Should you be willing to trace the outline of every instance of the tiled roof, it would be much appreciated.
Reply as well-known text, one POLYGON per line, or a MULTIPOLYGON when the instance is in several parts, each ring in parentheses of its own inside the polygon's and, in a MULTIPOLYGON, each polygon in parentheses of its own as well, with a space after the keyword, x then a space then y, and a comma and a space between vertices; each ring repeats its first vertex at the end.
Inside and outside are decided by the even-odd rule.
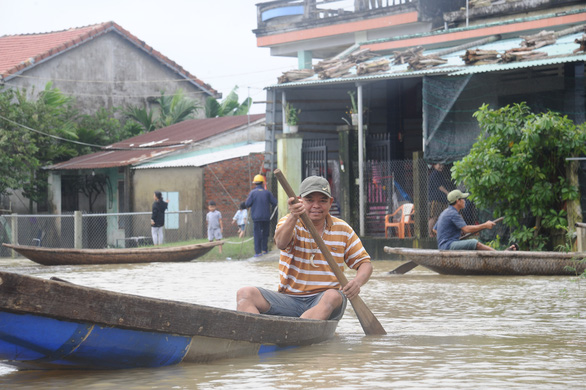
POLYGON ((219 93, 210 86, 187 71, 179 65, 145 43, 114 22, 110 21, 103 23, 60 31, 44 33, 17 35, 8 35, 0 37, 0 79, 9 79, 15 75, 41 62, 57 55, 73 47, 112 31, 116 32, 133 44, 150 55, 214 96, 219 97, 219 93))
POLYGON ((264 120, 265 114, 247 115, 216 118, 196 119, 185 121, 122 141, 105 147, 103 151, 73 158, 67 161, 50 166, 45 168, 51 170, 93 169, 117 167, 140 164, 167 155, 183 148, 188 145, 196 143, 205 139, 249 125, 258 125, 264 120))

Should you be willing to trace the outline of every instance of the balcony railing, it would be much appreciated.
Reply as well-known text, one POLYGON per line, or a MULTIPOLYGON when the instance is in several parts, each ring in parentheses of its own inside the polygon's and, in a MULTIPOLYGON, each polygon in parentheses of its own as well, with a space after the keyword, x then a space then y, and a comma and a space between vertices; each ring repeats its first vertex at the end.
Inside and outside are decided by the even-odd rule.
POLYGON ((257 4, 257 23, 259 28, 266 24, 275 21, 279 18, 287 18, 297 21, 336 18, 342 16, 347 16, 358 13, 370 12, 374 10, 386 9, 416 2, 416 0, 309 0, 279 0, 257 4))

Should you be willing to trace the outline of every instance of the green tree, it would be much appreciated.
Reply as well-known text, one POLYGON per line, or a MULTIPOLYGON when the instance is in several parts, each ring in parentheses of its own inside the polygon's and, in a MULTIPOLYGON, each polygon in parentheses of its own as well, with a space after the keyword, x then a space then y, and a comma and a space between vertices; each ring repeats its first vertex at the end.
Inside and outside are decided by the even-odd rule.
POLYGON ((511 237, 524 247, 531 249, 552 248, 551 238, 567 228, 565 201, 579 199, 579 190, 566 179, 566 158, 584 155, 586 151, 586 125, 576 126, 571 120, 554 112, 534 114, 524 102, 493 110, 484 105, 474 114, 480 125, 481 133, 467 156, 453 165, 452 176, 456 182, 462 182, 471 193, 471 198, 479 208, 493 211, 494 216, 504 216, 504 223, 512 228, 511 237))
POLYGON ((222 117, 229 116, 245 115, 249 112, 252 102, 252 98, 247 98, 241 103, 238 102, 239 98, 236 92, 239 86, 235 86, 225 99, 221 103, 216 99, 212 97, 208 97, 206 100, 205 109, 205 114, 206 118, 222 117))
MULTIPOLYGON (((45 89, 39 93, 37 100, 28 99, 27 90, 5 89, 0 92, 0 147, 2 151, 0 158, 0 193, 7 194, 12 190, 22 189, 25 197, 29 199, 29 208, 32 213, 33 202, 43 202, 46 198, 47 183, 46 174, 41 168, 54 162, 76 156, 76 151, 70 144, 62 142, 58 138, 71 139, 77 139, 75 123, 73 121, 76 112, 70 106, 71 99, 62 94, 58 89, 52 88, 52 83, 47 83, 45 89)), ((35 96, 32 90, 30 96, 35 96)))
MULTIPOLYGON (((77 120, 77 133, 78 141, 90 145, 99 145, 104 146, 121 141, 139 134, 144 129, 134 121, 128 120, 123 126, 114 114, 120 109, 116 108, 108 109, 102 107, 94 114, 81 115, 77 120)), ((80 145, 74 145, 79 155, 87 154, 96 151, 95 147, 80 145)))
POLYGON ((194 115, 201 109, 197 102, 187 98, 183 90, 178 89, 173 96, 165 96, 164 92, 161 92, 161 96, 156 99, 158 106, 156 109, 148 109, 141 107, 131 106, 127 107, 124 113, 127 117, 138 123, 143 127, 145 132, 148 132, 190 119, 193 119, 194 115))

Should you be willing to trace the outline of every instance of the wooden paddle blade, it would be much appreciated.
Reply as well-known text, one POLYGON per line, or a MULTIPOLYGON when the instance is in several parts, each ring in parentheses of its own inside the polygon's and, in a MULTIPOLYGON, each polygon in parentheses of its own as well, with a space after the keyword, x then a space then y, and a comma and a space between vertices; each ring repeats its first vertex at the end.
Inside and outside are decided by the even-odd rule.
POLYGON ((378 320, 360 297, 356 295, 356 297, 350 300, 353 308, 366 335, 386 335, 387 333, 378 320))
POLYGON ((411 261, 409 261, 405 263, 390 271, 389 270, 389 274, 405 274, 419 265, 411 261))

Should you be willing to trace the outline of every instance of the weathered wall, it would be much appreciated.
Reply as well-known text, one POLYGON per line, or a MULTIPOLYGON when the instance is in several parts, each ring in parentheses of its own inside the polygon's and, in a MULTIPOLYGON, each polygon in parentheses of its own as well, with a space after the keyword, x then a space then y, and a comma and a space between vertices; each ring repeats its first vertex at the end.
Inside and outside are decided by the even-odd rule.
MULTIPOLYGON (((190 229, 200 230, 202 225, 201 216, 198 211, 202 209, 203 185, 203 169, 198 167, 185 167, 179 168, 143 169, 133 171, 132 186, 133 184, 133 212, 152 212, 153 197, 154 191, 169 192, 179 192, 179 210, 193 210, 195 213, 193 218, 189 218, 190 229)), ((165 235, 169 238, 169 241, 175 241, 176 237, 170 237, 169 234, 179 234, 186 229, 185 222, 185 218, 179 217, 180 226, 178 231, 172 230, 166 231, 165 235)), ((195 234, 201 235, 201 231, 196 231, 195 234)))
MULTIPOLYGON (((144 106, 147 102, 147 98, 160 96, 160 91, 165 91, 167 95, 171 95, 181 87, 189 97, 204 105, 206 96, 199 88, 187 81, 177 81, 183 78, 162 63, 135 46, 116 32, 111 32, 86 42, 40 64, 25 72, 23 77, 15 77, 6 84, 18 87, 34 88, 37 93, 45 88, 46 82, 53 81, 53 86, 74 97, 82 113, 94 113, 99 107, 123 107, 127 105, 144 106)), ((202 119, 205 115, 202 109, 197 116, 202 119)))
POLYGON ((154 191, 169 192, 179 192, 179 210, 200 210, 202 204, 203 186, 203 169, 198 167, 186 167, 178 168, 174 168, 148 169, 133 170, 133 180, 132 178, 134 196, 133 197, 133 212, 143 212, 152 210, 153 197, 154 191))
POLYGON ((216 202, 217 209, 222 213, 222 217, 224 229, 224 236, 227 237, 236 235, 237 226, 232 225, 232 219, 238 208, 240 203, 245 201, 250 191, 256 186, 252 184, 253 177, 259 173, 264 161, 264 154, 257 153, 245 157, 241 157, 227 160, 206 166, 204 173, 205 186, 204 195, 205 199, 202 205, 202 209, 204 213, 204 219, 207 212, 207 203, 212 200, 216 202))

